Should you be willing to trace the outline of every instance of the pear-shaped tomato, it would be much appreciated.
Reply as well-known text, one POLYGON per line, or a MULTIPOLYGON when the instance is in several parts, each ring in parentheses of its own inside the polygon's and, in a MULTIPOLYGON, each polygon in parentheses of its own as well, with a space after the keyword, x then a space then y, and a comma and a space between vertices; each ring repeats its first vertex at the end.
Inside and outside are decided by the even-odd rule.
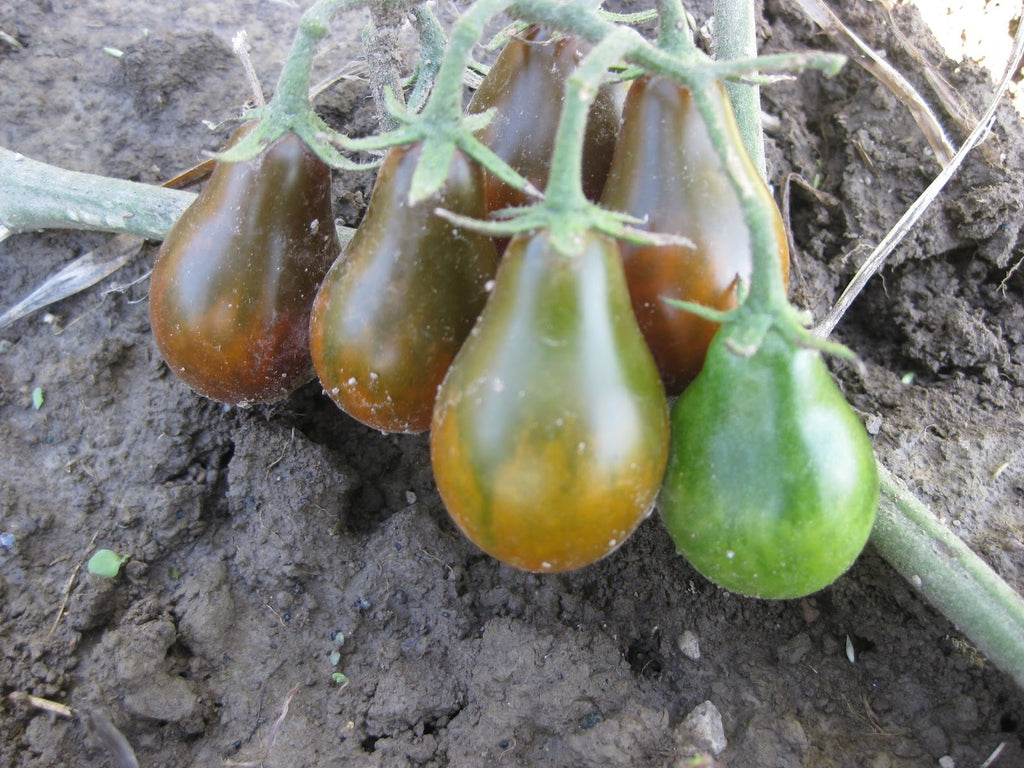
POLYGON ((818 351, 799 347, 772 330, 751 357, 741 357, 728 347, 729 328, 722 328, 709 349, 703 371, 679 399, 673 409, 671 451, 659 508, 680 552, 706 577, 725 588, 745 595, 773 598, 795 598, 817 591, 834 581, 850 566, 865 545, 875 520, 879 488, 872 446, 864 428, 837 387, 818 351))
MULTIPOLYGON (((665 78, 641 77, 631 86, 623 112, 623 123, 601 205, 647 220, 641 227, 650 231, 683 235, 695 245, 648 246, 620 243, 634 310, 670 394, 678 394, 700 371, 709 343, 719 325, 664 303, 663 298, 683 300, 726 311, 736 306, 738 280, 750 284, 753 266, 751 240, 738 198, 713 147, 704 121, 688 90, 665 78)), ((745 162, 745 182, 772 203, 771 195, 745 151, 726 92, 718 83, 710 94, 729 129, 732 147, 745 162)), ((788 280, 788 248, 781 216, 774 222, 780 266, 788 280)))
MULTIPOLYGON (((546 185, 567 80, 590 45, 574 36, 554 36, 548 31, 532 26, 507 43, 472 98, 467 111, 473 115, 494 107, 496 116, 478 135, 479 139, 514 169, 540 189, 546 185)), ((621 105, 612 86, 606 85, 599 90, 589 113, 583 152, 583 189, 589 200, 598 201, 607 175, 619 127, 621 105)), ((487 211, 492 212, 507 207, 528 205, 536 200, 488 175, 487 186, 487 211)))
POLYGON ((407 196, 422 147, 421 143, 393 149, 383 163, 364 219, 344 253, 326 277, 316 299, 311 320, 311 348, 316 370, 326 392, 342 409, 365 424, 387 432, 416 432, 428 429, 439 384, 487 300, 487 285, 497 270, 497 255, 490 237, 455 226, 434 213, 438 207, 476 218, 483 217, 483 170, 459 150, 454 154, 446 181, 437 194, 411 207, 407 196))
POLYGON ((662 478, 667 454, 668 420, 665 395, 654 364, 634 319, 616 246, 608 237, 590 231, 575 256, 554 253, 547 230, 514 237, 500 266, 493 295, 447 375, 439 393, 432 424, 431 457, 437 486, 452 518, 471 540, 500 561, 529 571, 556 572, 582 567, 603 557, 620 545, 650 511, 662 478))
MULTIPOLYGON (((332 211, 330 170, 296 134, 286 133, 253 159, 235 163, 218 163, 204 189, 166 236, 152 271, 150 294, 150 318, 156 345, 171 370, 202 395, 234 405, 278 400, 313 377, 308 338, 309 314, 319 283, 340 251, 332 211)), ((247 123, 234 133, 232 145, 256 123, 247 123)))

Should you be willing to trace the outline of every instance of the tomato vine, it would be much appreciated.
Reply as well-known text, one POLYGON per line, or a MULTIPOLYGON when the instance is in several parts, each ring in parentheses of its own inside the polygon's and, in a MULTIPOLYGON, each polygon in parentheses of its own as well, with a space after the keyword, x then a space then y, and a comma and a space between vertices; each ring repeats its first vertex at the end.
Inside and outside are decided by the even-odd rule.
MULTIPOLYGON (((649 243, 681 242, 681 236, 663 238, 631 228, 637 221, 602 209, 586 200, 579 186, 581 150, 588 106, 611 66, 624 64, 676 82, 690 92, 742 208, 752 244, 753 270, 740 307, 725 313, 690 304, 687 309, 724 325, 714 355, 718 370, 737 368, 775 390, 793 367, 807 364, 835 414, 842 412, 843 434, 857 432, 820 361, 819 350, 851 357, 844 349, 814 337, 805 327, 803 315, 787 302, 772 211, 751 180, 734 138, 727 108, 713 96, 715 84, 754 72, 818 68, 830 73, 841 63, 837 56, 815 53, 710 60, 680 37, 682 14, 677 2, 661 2, 662 40, 658 46, 599 12, 592 2, 555 3, 550 0, 478 0, 455 24, 446 43, 432 14, 416 3, 395 4, 416 14, 424 50, 407 104, 393 88, 379 91, 395 125, 382 135, 357 139, 334 134, 313 112, 308 97, 311 60, 336 14, 369 4, 367 0, 320 0, 304 16, 271 104, 249 113, 259 127, 218 159, 227 163, 254 158, 285 133, 294 133, 323 160, 340 169, 361 168, 344 154, 423 142, 422 154, 409 186, 408 204, 429 200, 443 186, 457 151, 465 153, 508 184, 529 192, 538 203, 499 220, 480 221, 446 212, 450 222, 492 234, 521 235, 520 248, 526 250, 539 231, 551 249, 550 263, 579 256, 590 248, 598 232, 649 243), (545 196, 481 143, 475 135, 493 114, 466 117, 462 112, 464 71, 488 21, 502 10, 521 20, 586 38, 595 46, 569 80, 545 196)), ((1022 681, 1024 616, 1021 599, 954 539, 883 471, 880 519, 871 535, 881 553, 968 633, 999 664, 1022 681), (986 610, 963 612, 967 604, 985 606, 986 610), (940 540, 948 557, 931 546, 940 540)), ((106 193, 126 201, 136 216, 125 219, 81 197, 40 215, 47 205, 32 188, 45 173, 70 178, 61 172, 38 167, 0 150, 0 178, 18 186, 18 195, 0 196, 0 235, 40 226, 77 226, 162 236, 187 199, 181 194, 114 182, 106 193)), ((822 578, 768 592, 775 596, 794 596, 819 587, 849 563, 844 554, 822 578)), ((745 142, 757 161, 756 99, 739 108, 741 124, 746 124, 745 142)), ((682 430, 706 413, 707 386, 693 398, 702 408, 677 405, 682 430)), ((873 486, 865 445, 856 433, 857 479, 873 486)), ((720 375, 712 396, 735 398, 728 376, 720 375)), ((861 530, 874 499, 860 499, 856 511, 861 530)), ((760 587, 745 590, 743 579, 727 586, 761 595, 760 587)), ((61 192, 63 184, 47 182, 47 192, 61 192)), ((867 537, 860 529, 854 539, 867 537)))

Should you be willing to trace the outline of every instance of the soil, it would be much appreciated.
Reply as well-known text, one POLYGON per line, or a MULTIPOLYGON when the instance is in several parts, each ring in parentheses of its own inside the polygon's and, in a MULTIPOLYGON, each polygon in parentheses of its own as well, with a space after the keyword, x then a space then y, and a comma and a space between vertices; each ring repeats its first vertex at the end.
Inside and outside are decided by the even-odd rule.
MULTIPOLYGON (((570 575, 531 576, 497 564, 464 540, 448 519, 432 482, 425 436, 379 435, 338 412, 314 382, 275 406, 230 409, 195 395, 169 373, 155 351, 148 325, 145 278, 156 253, 153 244, 111 280, 0 332, 0 563, 0 765, 115 767, 119 731, 145 766, 684 766, 693 754, 716 755, 721 766, 976 767, 1003 745, 994 767, 1024 766, 1024 695, 870 548, 839 582, 806 600, 772 602, 740 598, 711 585, 678 556, 656 514, 614 556, 570 575), (113 581, 85 573, 84 562, 100 546, 132 557, 113 581), (66 703, 82 716, 67 719, 31 708, 14 691, 66 703)), ((990 136, 837 329, 836 336, 863 356, 866 373, 836 363, 835 374, 872 434, 879 457, 1018 591, 1024 590, 1024 279, 1020 238, 1024 209, 1024 137, 1019 116, 1007 106, 990 136)), ((229 40, 244 26, 266 88, 272 88, 301 10, 293 3, 243 0, 175 6, 109 0, 0 2, 0 28, 25 46, 19 50, 0 39, 0 145, 66 168, 150 182, 167 179, 222 144, 228 132, 205 127, 236 115, 248 92, 229 40)), ((821 318, 867 252, 939 169, 907 110, 871 76, 851 63, 833 80, 812 73, 765 88, 770 174, 780 199, 787 191, 795 249, 792 299, 821 318)), ((846 20, 937 105, 921 61, 933 67, 978 115, 993 87, 974 65, 948 62, 907 6, 895 9, 895 24, 921 58, 902 45, 881 2, 842 3, 846 20)), ((0 308, 9 307, 64 263, 109 239, 93 232, 18 234, 0 245, 0 308)), ((787 0, 766 0, 761 30, 765 52, 832 46, 787 0)), ((325 119, 352 134, 372 131, 374 118, 365 83, 347 79, 320 100, 325 119)), ((324 75, 358 52, 364 16, 341 20, 317 64, 324 75)), ((335 208, 343 224, 357 225, 373 178, 337 174, 335 208)), ((937 106, 955 142, 967 132, 937 106)), ((687 4, 702 25, 711 3, 687 4)))

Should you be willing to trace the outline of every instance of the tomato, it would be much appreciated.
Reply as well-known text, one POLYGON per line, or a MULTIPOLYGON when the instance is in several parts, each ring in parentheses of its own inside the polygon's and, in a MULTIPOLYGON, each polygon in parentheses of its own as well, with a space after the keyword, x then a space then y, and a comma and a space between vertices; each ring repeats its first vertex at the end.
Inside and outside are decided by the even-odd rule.
MULTIPOLYGON (((492 122, 478 133, 478 138, 514 169, 540 189, 545 187, 567 80, 589 46, 579 38, 560 36, 554 39, 551 33, 536 26, 532 26, 508 42, 475 93, 467 110, 473 115, 494 107, 496 113, 492 122)), ((583 154, 583 185, 585 194, 592 201, 598 200, 607 175, 619 127, 620 109, 613 86, 604 86, 599 90, 589 114, 583 154)), ((492 212, 507 207, 528 205, 536 200, 488 175, 487 186, 487 211, 492 212)))
MULTIPOLYGON (((752 268, 751 240, 740 203, 713 148, 703 119, 688 90, 667 79, 642 77, 631 86, 624 109, 622 127, 601 205, 645 219, 644 230, 687 236, 695 245, 649 246, 620 243, 634 310, 670 394, 678 394, 700 371, 709 343, 719 325, 665 303, 662 298, 679 299, 726 311, 736 306, 738 280, 750 284, 752 268)), ((727 120, 733 145, 746 161, 745 181, 771 202, 771 194, 746 154, 725 90, 717 83, 712 96, 727 120)), ((783 278, 788 280, 788 246, 781 216, 776 216, 775 233, 783 278)))
POLYGON ((865 430, 832 379, 818 351, 798 347, 771 329, 758 350, 749 358, 740 357, 727 347, 727 328, 712 341, 702 373, 680 397, 673 409, 671 451, 660 501, 661 514, 681 553, 706 577, 725 588, 746 595, 773 598, 793 598, 813 593, 840 577, 862 550, 873 526, 878 500, 878 477, 871 444, 865 430))
POLYGON ((428 429, 439 384, 487 300, 487 285, 497 270, 497 255, 490 237, 457 227, 434 213, 438 207, 475 218, 483 218, 483 170, 460 151, 456 151, 441 192, 412 207, 407 203, 412 177, 421 153, 421 143, 391 150, 381 169, 364 219, 346 251, 328 273, 316 299, 311 317, 311 346, 314 363, 324 389, 341 408, 365 424, 387 432, 416 432, 428 429))
POLYGON ((432 421, 431 454, 436 483, 447 509, 461 530, 487 553, 517 568, 540 572, 566 571, 592 563, 617 548, 652 509, 667 458, 668 420, 666 400, 654 364, 633 317, 616 245, 604 235, 588 232, 577 255, 565 256, 552 251, 549 232, 542 230, 514 237, 504 256, 490 300, 442 384, 432 421))
MULTIPOLYGON (((332 210, 330 170, 297 135, 287 132, 250 161, 217 164, 206 186, 167 235, 158 254, 150 283, 150 318, 156 344, 167 365, 194 390, 210 398, 232 404, 273 401, 286 395, 313 376, 308 339, 309 313, 318 285, 340 251, 332 210)), ((231 146, 256 124, 248 122, 233 134, 231 146)))

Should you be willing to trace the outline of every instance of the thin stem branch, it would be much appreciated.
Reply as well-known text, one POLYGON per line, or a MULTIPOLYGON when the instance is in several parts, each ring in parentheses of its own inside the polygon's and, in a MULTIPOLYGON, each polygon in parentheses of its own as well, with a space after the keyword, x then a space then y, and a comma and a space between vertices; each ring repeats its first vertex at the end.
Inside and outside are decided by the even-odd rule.
POLYGON ((442 62, 447 41, 447 37, 439 21, 430 8, 423 4, 419 4, 414 7, 413 13, 421 47, 419 59, 414 76, 414 85, 408 104, 410 111, 419 111, 426 101, 435 81, 442 62))
POLYGON ((620 60, 623 53, 635 44, 636 31, 620 26, 600 42, 586 55, 566 83, 565 94, 555 140, 546 195, 547 202, 556 207, 578 209, 587 206, 582 184, 582 159, 584 139, 590 107, 597 95, 608 67, 620 60))
POLYGON ((696 47, 681 0, 658 0, 658 16, 659 22, 657 44, 659 48, 677 55, 681 56, 693 53, 696 47))
POLYGON ((312 63, 321 43, 328 33, 331 18, 342 9, 362 5, 365 0, 320 0, 303 14, 291 50, 279 77, 273 99, 276 114, 295 117, 306 114, 310 109, 308 95, 310 90, 312 63))
POLYGON ((452 28, 444 58, 439 69, 434 90, 424 109, 425 113, 429 111, 439 115, 448 112, 461 116, 462 110, 463 82, 463 74, 471 58, 472 49, 478 42, 483 33, 486 22, 512 4, 512 0, 477 0, 459 19, 452 28))
POLYGON ((776 236, 776 211, 773 200, 764 187, 742 145, 736 146, 736 130, 729 100, 723 93, 719 98, 718 84, 712 81, 705 86, 693 89, 692 96, 706 123, 709 136, 743 208, 744 219, 751 237, 753 268, 749 293, 742 305, 752 312, 782 316, 787 315, 792 311, 786 296, 786 289, 779 263, 779 248, 776 236))

